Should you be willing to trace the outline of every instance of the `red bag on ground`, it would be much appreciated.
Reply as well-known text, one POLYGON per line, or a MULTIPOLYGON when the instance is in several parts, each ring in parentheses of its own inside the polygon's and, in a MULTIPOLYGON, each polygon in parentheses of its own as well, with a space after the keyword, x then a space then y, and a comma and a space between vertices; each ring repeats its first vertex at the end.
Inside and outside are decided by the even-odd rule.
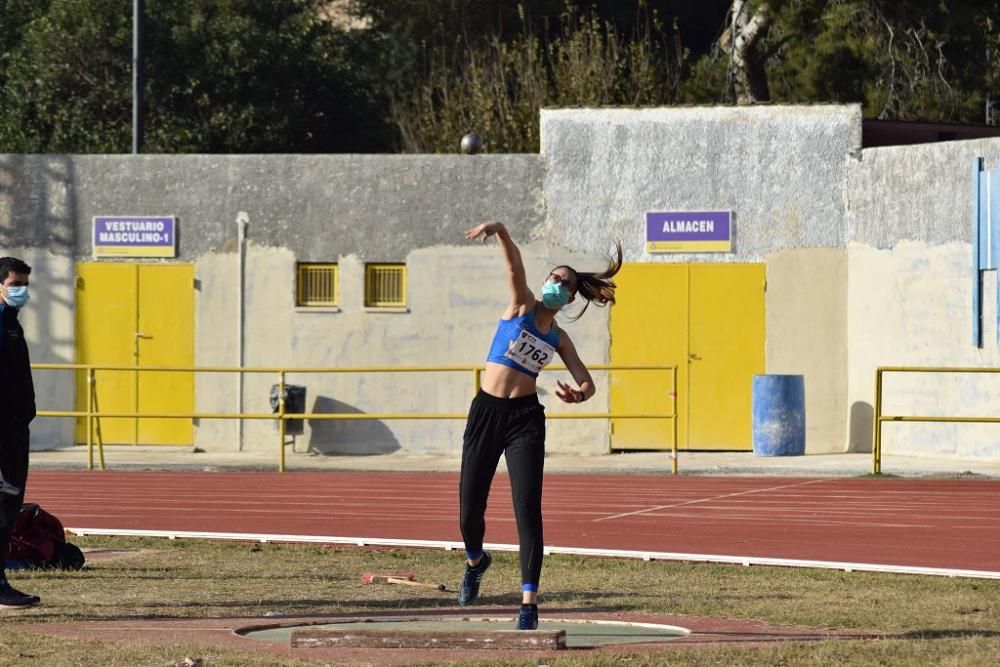
POLYGON ((9 557, 35 567, 54 567, 78 569, 84 565, 84 556, 78 548, 66 541, 64 528, 59 519, 36 504, 24 504, 14 522, 10 543, 9 557))

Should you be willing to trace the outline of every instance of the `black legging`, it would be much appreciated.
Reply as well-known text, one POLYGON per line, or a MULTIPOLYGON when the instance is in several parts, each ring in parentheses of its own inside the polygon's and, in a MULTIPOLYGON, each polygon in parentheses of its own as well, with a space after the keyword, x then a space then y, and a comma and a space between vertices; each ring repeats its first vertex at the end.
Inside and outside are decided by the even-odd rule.
POLYGON ((472 402, 463 441, 462 464, 460 478, 460 523, 466 549, 469 553, 481 552, 485 531, 485 513, 491 485, 501 454, 505 455, 512 490, 513 504, 519 537, 522 583, 538 586, 543 556, 542 514, 541 509, 545 430, 544 407, 539 403, 536 395, 507 399, 494 397, 481 391, 472 402))
POLYGON ((4 572, 6 558, 9 552, 9 542, 14 522, 23 504, 25 486, 28 472, 29 450, 29 429, 26 421, 0 418, 0 469, 6 482, 21 489, 19 496, 0 495, 0 574, 4 572))

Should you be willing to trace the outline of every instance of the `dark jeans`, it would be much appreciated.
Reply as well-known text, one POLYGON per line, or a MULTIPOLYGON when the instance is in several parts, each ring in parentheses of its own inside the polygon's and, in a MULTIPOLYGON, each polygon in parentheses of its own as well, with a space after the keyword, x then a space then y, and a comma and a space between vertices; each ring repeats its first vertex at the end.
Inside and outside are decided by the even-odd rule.
POLYGON ((21 488, 21 493, 17 496, 0 495, 0 572, 2 572, 8 555, 11 530, 23 503, 29 463, 29 431, 28 422, 20 420, 0 419, 0 471, 7 483, 21 488))
POLYGON ((543 557, 542 513, 541 509, 545 430, 544 407, 539 403, 536 395, 507 399, 494 397, 481 391, 472 402, 463 441, 462 464, 460 478, 460 524, 467 552, 481 551, 485 532, 485 514, 489 492, 501 455, 505 455, 511 486, 514 510, 519 536, 522 583, 538 585, 543 557))

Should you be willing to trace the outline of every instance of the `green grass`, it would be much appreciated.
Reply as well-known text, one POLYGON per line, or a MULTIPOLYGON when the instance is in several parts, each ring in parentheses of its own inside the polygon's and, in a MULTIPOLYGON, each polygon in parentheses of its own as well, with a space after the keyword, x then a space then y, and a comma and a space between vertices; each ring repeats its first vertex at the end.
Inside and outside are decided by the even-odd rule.
MULTIPOLYGON (((636 654, 583 653, 545 659, 545 664, 565 666, 626 665, 803 665, 810 664, 959 665, 996 664, 1000 649, 1000 581, 776 568, 762 568, 553 556, 546 558, 540 604, 549 608, 681 614, 756 620, 809 627, 882 632, 894 637, 876 641, 831 640, 812 643, 785 643, 756 648, 709 647, 636 654)), ((79 546, 152 550, 113 561, 94 560, 81 572, 38 571, 10 573, 15 587, 43 596, 43 605, 26 611, 0 613, 0 665, 171 665, 187 656, 203 657, 208 665, 274 665, 276 658, 195 646, 155 647, 55 639, 17 629, 27 623, 226 616, 260 616, 267 612, 308 614, 425 609, 453 605, 453 594, 394 586, 365 586, 359 580, 363 571, 415 571, 420 579, 456 586, 462 567, 461 554, 429 550, 328 548, 314 545, 264 545, 186 540, 73 538, 79 546)), ((492 571, 483 582, 483 603, 517 605, 519 573, 516 554, 497 553, 492 571)), ((498 661, 489 665, 523 664, 498 661)))

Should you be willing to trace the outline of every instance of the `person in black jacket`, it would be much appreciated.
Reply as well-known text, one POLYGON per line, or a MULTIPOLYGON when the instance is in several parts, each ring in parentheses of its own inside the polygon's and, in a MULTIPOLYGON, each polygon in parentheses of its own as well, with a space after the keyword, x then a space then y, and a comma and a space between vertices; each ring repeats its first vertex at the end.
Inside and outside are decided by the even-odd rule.
POLYGON ((23 593, 12 587, 6 579, 5 567, 13 524, 23 504, 29 457, 29 425, 35 415, 35 401, 28 350, 23 330, 18 320, 19 310, 27 303, 30 267, 20 259, 9 257, 0 257, 0 356, 0 608, 20 608, 32 606, 40 601, 39 597, 23 593))

